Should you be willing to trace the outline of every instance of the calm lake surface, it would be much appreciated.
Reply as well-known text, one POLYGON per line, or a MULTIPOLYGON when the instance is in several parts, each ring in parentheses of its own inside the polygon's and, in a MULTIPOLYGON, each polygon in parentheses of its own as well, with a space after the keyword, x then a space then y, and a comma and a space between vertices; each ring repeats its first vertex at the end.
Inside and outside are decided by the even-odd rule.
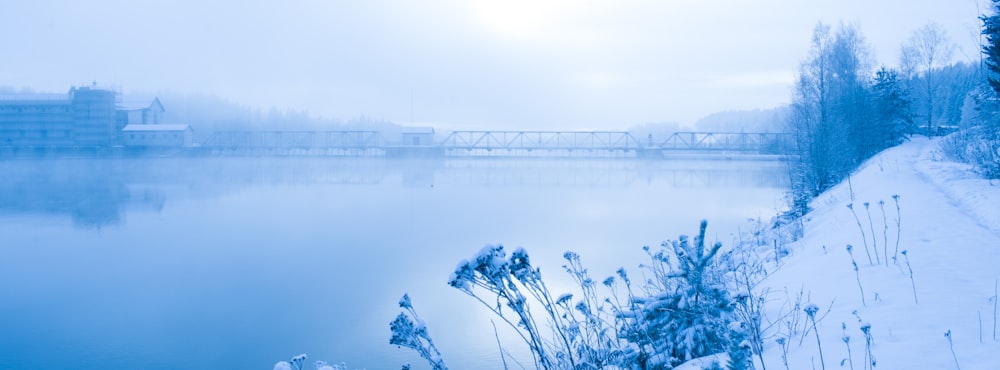
MULTIPOLYGON (((709 220, 709 236, 729 244, 749 218, 769 218, 785 207, 786 172, 781 162, 725 160, 542 160, 536 159, 406 160, 321 158, 163 158, 151 159, 0 160, 0 369, 271 369, 275 362, 306 352, 312 361, 346 362, 351 368, 394 369, 409 361, 418 370, 428 366, 412 352, 389 345, 389 322, 397 315, 400 295, 408 292, 451 369, 502 368, 489 313, 475 301, 445 283, 456 265, 490 243, 526 248, 557 295, 573 288, 561 267, 565 250, 577 251, 595 279, 602 280, 621 265, 632 271, 645 260, 641 247, 697 232, 699 219, 709 220)), ((517 355, 526 350, 497 319, 504 346, 517 355)), ((518 359, 527 368, 532 362, 526 355, 518 359)))

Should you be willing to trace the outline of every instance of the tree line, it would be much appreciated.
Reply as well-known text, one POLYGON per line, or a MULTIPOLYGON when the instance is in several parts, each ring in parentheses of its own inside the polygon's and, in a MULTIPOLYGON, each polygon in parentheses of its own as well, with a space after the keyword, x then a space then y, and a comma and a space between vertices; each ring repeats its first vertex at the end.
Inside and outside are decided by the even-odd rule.
POLYGON ((981 16, 986 42, 982 45, 984 58, 982 63, 952 62, 955 46, 944 29, 932 22, 915 31, 901 46, 899 66, 874 66, 871 49, 857 25, 841 24, 837 27, 820 23, 814 29, 810 52, 801 65, 791 101, 787 122, 788 130, 796 136, 796 147, 790 169, 792 188, 791 211, 798 216, 808 211, 808 202, 823 191, 844 180, 862 162, 882 150, 900 144, 915 134, 931 136, 945 135, 961 129, 964 142, 977 144, 994 142, 992 148, 983 149, 978 155, 996 153, 997 99, 1000 83, 996 78, 1000 70, 1000 0, 994 0, 994 15, 981 16))

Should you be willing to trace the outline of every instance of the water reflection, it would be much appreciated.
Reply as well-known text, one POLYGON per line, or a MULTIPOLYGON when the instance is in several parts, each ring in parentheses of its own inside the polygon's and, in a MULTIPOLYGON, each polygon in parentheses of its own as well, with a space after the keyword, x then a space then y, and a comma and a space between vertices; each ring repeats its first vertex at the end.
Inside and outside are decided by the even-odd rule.
MULTIPOLYGON (((410 292, 452 368, 496 368, 499 363, 489 318, 478 305, 444 283, 456 263, 490 242, 528 248, 548 276, 558 280, 564 250, 578 251, 595 276, 606 276, 620 266, 635 266, 644 258, 640 248, 692 231, 702 217, 710 219, 710 232, 723 241, 749 217, 772 215, 783 191, 780 162, 591 160, 410 160, 306 158, 149 158, 143 159, 0 161, 0 253, 0 329, 0 368, 58 369, 66 366, 62 359, 73 359, 73 368, 266 368, 291 355, 307 351, 314 359, 345 361, 353 367, 397 368, 401 362, 421 363, 410 353, 388 345, 388 321, 397 314, 395 303, 403 292, 410 292)), ((554 279, 552 288, 562 290, 565 285, 554 279)))
MULTIPOLYGON (((145 198, 133 199, 125 181, 117 175, 111 163, 103 161, 71 162, 29 161, 3 162, 0 179, 0 195, 4 200, 0 205, 0 214, 13 215, 69 216, 76 226, 99 228, 103 226, 118 224, 124 220, 124 206, 129 203, 143 204, 156 198, 145 198)), ((160 198, 158 207, 162 207, 162 196, 160 198)))
POLYGON ((5 201, 0 203, 0 214, 12 217, 31 215, 49 218, 69 218, 76 227, 95 228, 124 224, 128 212, 159 212, 172 200, 221 196, 253 185, 270 184, 376 185, 391 179, 406 188, 433 187, 437 184, 465 186, 514 186, 609 187, 662 183, 673 188, 731 187, 748 188, 780 188, 788 185, 781 162, 728 161, 552 160, 527 159, 517 160, 480 159, 439 160, 331 159, 301 158, 149 158, 145 159, 81 159, 0 161, 0 195, 5 201))

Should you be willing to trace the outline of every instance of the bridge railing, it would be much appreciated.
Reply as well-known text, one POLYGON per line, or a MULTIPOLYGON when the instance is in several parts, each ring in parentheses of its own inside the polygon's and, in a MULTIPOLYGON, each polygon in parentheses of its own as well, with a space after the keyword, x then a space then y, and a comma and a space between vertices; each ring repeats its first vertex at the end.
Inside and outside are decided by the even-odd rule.
POLYGON ((218 148, 307 149, 365 149, 382 148, 384 140, 378 131, 221 131, 213 134, 202 143, 202 147, 218 148))
POLYGON ((781 154, 786 153, 791 149, 794 141, 794 135, 786 133, 738 133, 716 132, 675 132, 658 144, 658 148, 667 150, 729 151, 781 154))
POLYGON ((558 131, 454 131, 437 144, 446 149, 529 150, 638 150, 641 146, 640 142, 628 132, 620 131, 576 131, 572 132, 558 131))
MULTIPOLYGON (((565 155, 572 153, 591 151, 595 153, 634 155, 659 151, 720 151, 741 153, 782 154, 790 153, 795 139, 792 133, 677 132, 660 141, 654 141, 651 137, 645 144, 627 131, 453 131, 435 144, 436 148, 444 149, 451 155, 495 150, 513 155, 539 152, 530 155, 565 155)), ((213 134, 202 143, 202 147, 227 150, 234 149, 294 151, 301 150, 322 152, 327 149, 372 152, 386 149, 396 144, 387 143, 378 131, 221 131, 213 134)))

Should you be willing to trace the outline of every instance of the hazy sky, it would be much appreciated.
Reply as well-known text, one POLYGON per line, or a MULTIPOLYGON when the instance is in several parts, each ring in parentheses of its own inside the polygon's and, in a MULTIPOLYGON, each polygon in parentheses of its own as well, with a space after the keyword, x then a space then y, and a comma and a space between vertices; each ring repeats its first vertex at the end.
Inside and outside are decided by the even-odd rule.
POLYGON ((797 66, 807 54, 812 30, 817 23, 859 23, 880 64, 897 65, 900 45, 917 28, 933 20, 944 27, 959 46, 955 60, 977 60, 977 0, 663 0, 659 1, 467 0, 408 1, 400 0, 295 0, 273 1, 140 0, 32 1, 6 0, 0 3, 0 84, 56 92, 93 81, 129 91, 160 91, 213 94, 251 106, 305 109, 316 115, 342 119, 365 115, 403 123, 432 124, 441 128, 620 129, 646 122, 678 121, 686 124, 719 110, 768 108, 787 103, 797 66))

